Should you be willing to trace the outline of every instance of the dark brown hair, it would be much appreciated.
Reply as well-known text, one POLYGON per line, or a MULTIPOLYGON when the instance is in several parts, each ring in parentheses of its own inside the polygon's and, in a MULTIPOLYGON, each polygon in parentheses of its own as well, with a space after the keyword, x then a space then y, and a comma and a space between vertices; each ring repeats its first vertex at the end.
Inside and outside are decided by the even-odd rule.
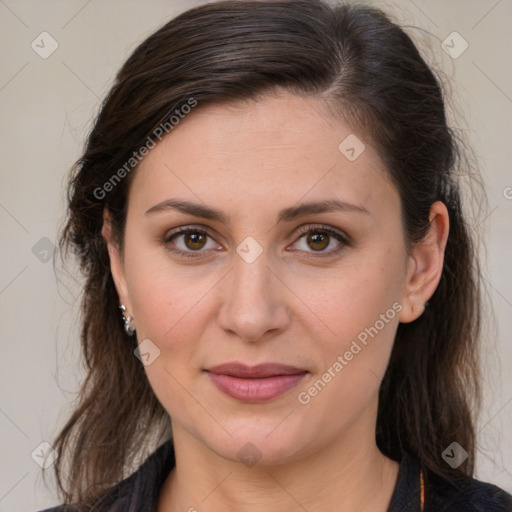
POLYGON ((111 212, 115 237, 122 248, 128 189, 136 170, 125 166, 170 115, 194 100, 198 105, 252 99, 281 88, 301 96, 320 98, 363 139, 375 145, 401 197, 405 241, 410 245, 421 241, 428 229, 430 205, 440 199, 449 209, 450 229, 441 281, 422 317, 412 323, 399 325, 388 369, 381 384, 376 436, 379 448, 389 457, 399 461, 405 451, 415 455, 424 469, 447 479, 473 474, 475 450, 474 418, 479 406, 478 343, 480 323, 480 274, 470 233, 462 212, 457 174, 470 172, 459 137, 447 124, 442 88, 406 32, 379 9, 354 5, 333 6, 314 0, 279 1, 220 1, 190 10, 173 19, 139 45, 120 70, 89 135, 84 153, 74 168, 68 195, 69 211, 60 242, 63 254, 71 250, 78 258, 85 280, 81 342, 87 373, 76 408, 54 442, 58 455, 54 468, 59 488, 67 502, 90 502, 122 478, 144 448, 162 437, 170 419, 153 393, 140 361, 132 354, 137 340, 127 337, 122 328, 106 245, 101 233, 104 207, 111 212), (455 440, 471 455, 467 461, 455 470, 443 461, 441 453, 455 440))

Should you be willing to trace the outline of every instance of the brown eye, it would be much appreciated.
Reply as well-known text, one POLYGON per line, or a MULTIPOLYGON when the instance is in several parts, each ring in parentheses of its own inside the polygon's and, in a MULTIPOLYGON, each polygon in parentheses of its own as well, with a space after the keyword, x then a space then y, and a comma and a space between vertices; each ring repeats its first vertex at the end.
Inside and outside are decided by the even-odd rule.
POLYGON ((301 228, 298 233, 299 237, 294 244, 295 248, 305 253, 318 253, 314 256, 329 256, 336 255, 345 248, 350 246, 349 238, 341 232, 329 227, 307 225, 301 228))
POLYGON ((323 250, 328 247, 330 239, 330 235, 319 231, 315 232, 311 232, 307 237, 307 242, 310 248, 314 250, 314 251, 323 250))
POLYGON ((184 228, 182 227, 165 235, 162 241, 166 248, 170 251, 184 257, 196 257, 203 256, 210 250, 219 250, 217 245, 208 233, 204 230, 196 228, 184 228))
POLYGON ((184 242, 186 247, 191 250, 198 250, 203 248, 206 243, 207 235, 203 234, 199 232, 195 232, 191 231, 182 235, 184 238, 184 242))

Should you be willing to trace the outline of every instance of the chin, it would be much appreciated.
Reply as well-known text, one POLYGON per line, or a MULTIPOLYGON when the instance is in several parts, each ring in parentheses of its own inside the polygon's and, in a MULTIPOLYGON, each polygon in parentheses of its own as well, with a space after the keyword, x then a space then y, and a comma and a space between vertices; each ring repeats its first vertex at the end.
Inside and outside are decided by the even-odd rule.
POLYGON ((229 423, 224 426, 233 436, 222 430, 222 434, 214 437, 208 436, 202 437, 202 442, 211 450, 219 456, 229 461, 240 462, 251 468, 254 464, 265 465, 274 465, 290 463, 299 458, 301 453, 305 451, 303 434, 297 435, 290 431, 290 425, 283 429, 285 421, 279 426, 281 419, 272 418, 266 421, 260 419, 257 426, 253 421, 245 421, 239 420, 233 423, 229 423))

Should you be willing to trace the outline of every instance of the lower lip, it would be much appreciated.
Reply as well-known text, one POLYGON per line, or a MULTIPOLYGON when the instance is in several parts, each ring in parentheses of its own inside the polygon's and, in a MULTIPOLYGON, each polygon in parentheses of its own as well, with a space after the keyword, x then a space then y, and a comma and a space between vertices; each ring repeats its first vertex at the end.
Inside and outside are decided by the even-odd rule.
POLYGON ((242 378, 208 372, 210 378, 218 389, 229 396, 244 402, 257 403, 268 401, 273 399, 285 393, 296 386, 303 379, 307 372, 290 375, 281 375, 263 378, 242 378))

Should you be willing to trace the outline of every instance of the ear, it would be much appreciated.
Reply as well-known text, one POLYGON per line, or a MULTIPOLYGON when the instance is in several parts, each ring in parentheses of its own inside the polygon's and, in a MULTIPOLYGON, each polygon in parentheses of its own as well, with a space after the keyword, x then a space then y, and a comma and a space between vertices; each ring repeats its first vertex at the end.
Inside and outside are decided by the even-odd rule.
POLYGON ((404 296, 402 302, 403 308, 399 317, 400 322, 407 323, 414 321, 423 313, 425 304, 434 293, 439 283, 442 274, 445 250, 449 231, 449 215, 445 204, 437 200, 431 207, 429 217, 429 230, 425 238, 412 247, 409 259, 404 296))
POLYGON ((129 299, 122 255, 118 246, 118 245, 114 239, 110 212, 105 207, 103 214, 103 220, 102 235, 106 242, 109 254, 111 272, 118 295, 119 296, 120 304, 124 304, 129 312, 132 311, 131 304, 129 299))

